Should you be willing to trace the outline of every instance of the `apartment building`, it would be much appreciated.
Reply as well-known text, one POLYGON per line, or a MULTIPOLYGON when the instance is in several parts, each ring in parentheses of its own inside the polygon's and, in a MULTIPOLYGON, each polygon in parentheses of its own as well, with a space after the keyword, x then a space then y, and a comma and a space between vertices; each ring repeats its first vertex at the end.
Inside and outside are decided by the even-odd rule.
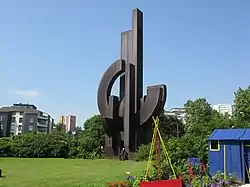
POLYGON ((10 136, 15 135, 17 135, 28 132, 48 133, 52 132, 54 124, 54 119, 48 114, 36 109, 38 108, 34 105, 26 104, 18 103, 20 104, 13 104, 13 106, 9 107, 4 107, 0 108, 0 137, 10 136))
POLYGON ((218 104, 216 105, 212 105, 212 108, 220 113, 220 114, 232 116, 234 109, 234 105, 228 104, 218 104))
POLYGON ((66 132, 73 131, 76 127, 76 116, 67 114, 66 116, 61 116, 59 120, 59 122, 62 126, 63 130, 64 128, 66 132))
MULTIPOLYGON (((219 112, 220 114, 227 115, 231 116, 233 113, 234 109, 234 105, 228 104, 219 104, 215 105, 210 106, 215 110, 219 112)), ((170 116, 174 116, 176 117, 180 120, 185 124, 186 113, 184 108, 172 108, 172 109, 165 111, 165 114, 170 116)))
POLYGON ((185 124, 185 121, 186 113, 184 108, 172 108, 172 109, 165 111, 165 115, 172 116, 174 116, 180 120, 185 124))

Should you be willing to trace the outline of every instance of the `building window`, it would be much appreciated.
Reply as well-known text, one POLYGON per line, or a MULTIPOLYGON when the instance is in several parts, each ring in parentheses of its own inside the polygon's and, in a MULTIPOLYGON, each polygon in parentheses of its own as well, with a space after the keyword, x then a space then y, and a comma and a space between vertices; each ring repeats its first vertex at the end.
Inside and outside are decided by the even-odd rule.
POLYGON ((12 117, 11 120, 12 123, 15 123, 16 122, 16 118, 14 117, 12 117))
POLYGON ((33 131, 33 126, 31 125, 28 127, 29 131, 33 131))
POLYGON ((15 126, 13 124, 11 127, 11 131, 15 131, 15 126))
POLYGON ((12 112, 12 115, 16 115, 16 112, 12 112))
POLYGON ((19 118, 19 123, 22 123, 23 122, 23 118, 19 118))
POLYGON ((220 145, 218 140, 212 140, 210 143, 210 151, 219 151, 220 149, 220 145))
POLYGON ((29 123, 34 123, 34 118, 30 118, 29 121, 29 123))
POLYGON ((0 121, 3 121, 3 116, 0 116, 0 121))
POLYGON ((22 130, 22 126, 19 125, 18 127, 18 131, 21 131, 22 130))
POLYGON ((24 113, 25 112, 20 112, 20 115, 23 115, 24 113))

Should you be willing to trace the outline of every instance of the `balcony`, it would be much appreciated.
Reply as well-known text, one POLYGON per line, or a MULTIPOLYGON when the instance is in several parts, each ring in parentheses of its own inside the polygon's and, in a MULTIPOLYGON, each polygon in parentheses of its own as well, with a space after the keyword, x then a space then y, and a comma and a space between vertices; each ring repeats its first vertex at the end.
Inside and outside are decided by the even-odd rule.
POLYGON ((47 124, 45 123, 46 124, 37 122, 37 126, 40 127, 47 127, 47 124))
POLYGON ((40 115, 36 118, 44 120, 48 120, 48 116, 42 115, 40 115))
POLYGON ((46 134, 47 132, 47 128, 42 127, 38 127, 37 130, 38 133, 46 134))
POLYGON ((15 132, 16 131, 16 127, 11 126, 13 127, 11 127, 11 132, 15 132))

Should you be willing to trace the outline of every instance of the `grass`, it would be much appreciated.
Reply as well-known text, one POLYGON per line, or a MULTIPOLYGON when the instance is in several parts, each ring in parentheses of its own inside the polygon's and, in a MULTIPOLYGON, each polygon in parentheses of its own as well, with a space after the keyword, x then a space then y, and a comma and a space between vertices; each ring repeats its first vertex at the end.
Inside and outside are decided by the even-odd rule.
POLYGON ((105 187, 109 181, 116 181, 118 177, 121 179, 125 176, 125 172, 129 171, 133 175, 139 175, 143 172, 141 171, 146 168, 145 162, 122 161, 116 160, 91 160, 69 159, 54 159, 48 158, 48 159, 18 158, 0 158, 0 168, 2 168, 4 177, 0 179, 0 187, 12 187, 16 186, 21 187, 100 187, 105 187))

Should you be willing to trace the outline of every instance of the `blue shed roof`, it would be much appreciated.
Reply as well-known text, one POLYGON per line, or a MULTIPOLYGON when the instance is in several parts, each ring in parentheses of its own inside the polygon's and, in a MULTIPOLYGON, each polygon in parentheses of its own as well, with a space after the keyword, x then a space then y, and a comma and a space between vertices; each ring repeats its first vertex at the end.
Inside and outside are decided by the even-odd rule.
POLYGON ((241 140, 250 140, 250 129, 245 129, 245 132, 240 139, 241 140))
POLYGON ((214 130, 210 136, 209 136, 208 140, 250 140, 250 129, 243 128, 241 129, 218 129, 214 130))

